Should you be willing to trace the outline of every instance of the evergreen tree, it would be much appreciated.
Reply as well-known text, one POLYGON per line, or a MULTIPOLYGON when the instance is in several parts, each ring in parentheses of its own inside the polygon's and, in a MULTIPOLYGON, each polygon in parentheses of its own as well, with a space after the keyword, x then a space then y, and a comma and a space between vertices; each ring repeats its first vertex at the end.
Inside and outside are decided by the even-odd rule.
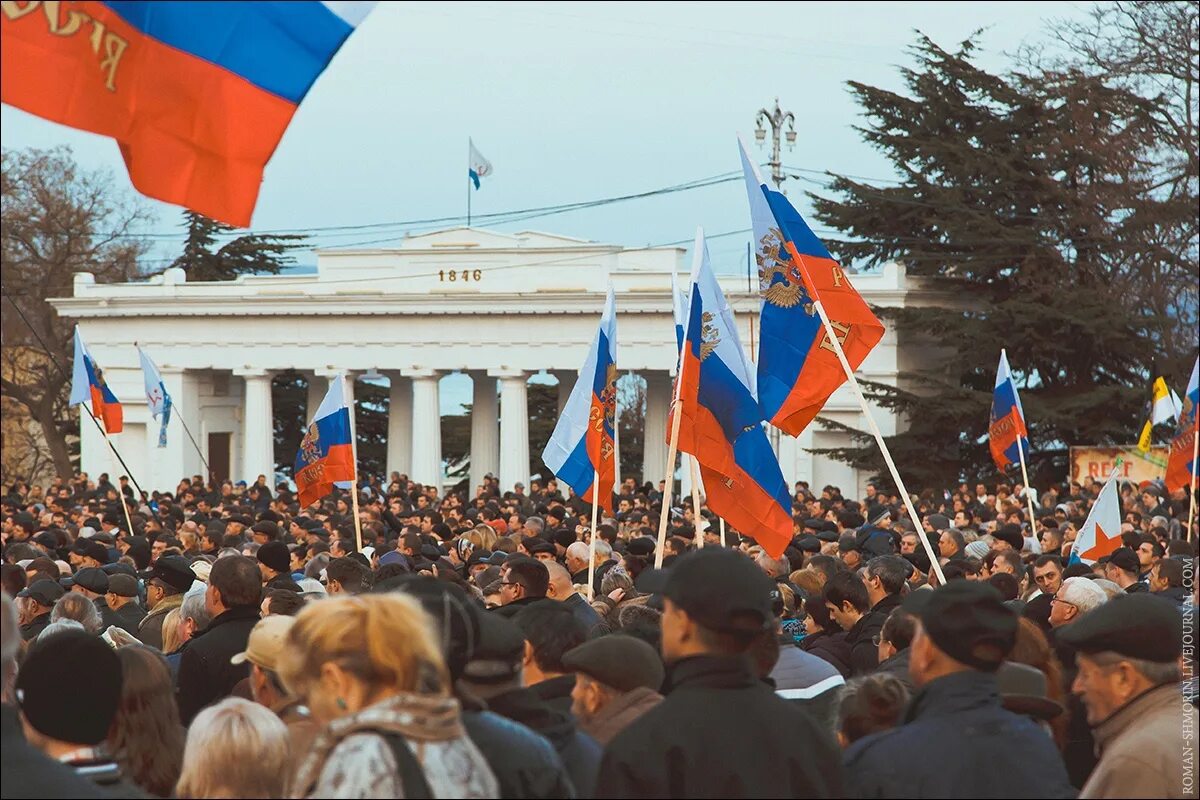
POLYGON ((232 280, 243 274, 279 274, 282 268, 293 263, 292 251, 303 246, 305 236, 290 234, 271 235, 263 234, 248 234, 233 239, 218 248, 217 239, 232 233, 235 228, 187 209, 184 213, 187 235, 182 254, 170 265, 185 269, 189 281, 217 281, 232 280))
MULTIPOLYGON (((1157 103, 1123 87, 1106 85, 1102 76, 1071 68, 994 75, 973 64, 974 43, 968 40, 952 53, 922 35, 912 50, 917 65, 903 71, 906 93, 849 83, 868 120, 860 134, 893 161, 901 181, 883 189, 847 177, 833 176, 830 197, 813 196, 817 219, 848 237, 828 244, 842 262, 870 267, 896 259, 929 290, 929 306, 878 310, 908 346, 926 345, 920 371, 901 371, 899 386, 867 385, 877 403, 905 414, 909 428, 888 442, 912 488, 949 485, 963 478, 995 478, 987 443, 990 398, 1000 348, 1005 347, 1020 386, 1034 450, 1031 468, 1046 480, 1062 480, 1067 447, 1073 444, 1127 444, 1135 440, 1152 367, 1182 327, 1195 324, 1196 249, 1172 246, 1186 209, 1156 190, 1157 103)), ((884 472, 874 442, 854 431, 857 446, 823 451, 859 467, 884 472)), ((1168 351, 1172 363, 1184 363, 1189 355, 1168 351)))

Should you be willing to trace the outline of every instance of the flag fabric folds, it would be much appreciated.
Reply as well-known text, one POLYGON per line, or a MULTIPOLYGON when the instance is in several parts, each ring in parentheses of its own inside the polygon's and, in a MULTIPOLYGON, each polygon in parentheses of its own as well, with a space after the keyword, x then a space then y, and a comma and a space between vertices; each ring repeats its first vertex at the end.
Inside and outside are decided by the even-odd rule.
POLYGON ((767 187, 742 145, 740 151, 749 199, 762 300, 757 375, 758 397, 766 421, 795 437, 813 420, 832 394, 847 378, 814 304, 818 299, 827 313, 851 368, 856 370, 884 334, 884 327, 852 286, 850 280, 784 195, 767 187))
POLYGON ((314 415, 301 442, 294 465, 294 475, 301 507, 305 507, 319 500, 332 491, 335 484, 352 483, 357 478, 350 411, 345 395, 344 378, 339 375, 330 380, 329 389, 314 415))
POLYGON ((989 428, 989 447, 996 466, 1001 471, 1020 461, 1021 453, 1017 448, 1023 448, 1026 458, 1029 452, 1028 436, 1022 407, 1017 389, 1007 360, 1006 351, 1002 349, 995 383, 989 428))
POLYGON ((481 185, 480 178, 488 176, 493 172, 492 164, 476 149, 472 141, 469 138, 469 177, 477 191, 481 185))
POLYGON ((107 384, 102 370, 91 355, 83 339, 78 324, 74 332, 74 359, 72 377, 72 385, 69 403, 72 406, 87 402, 91 403, 92 412, 102 423, 106 434, 120 433, 123 429, 123 408, 107 384))
POLYGON ((1082 563, 1091 564, 1122 546, 1120 502, 1115 469, 1100 492, 1086 520, 1078 533, 1069 556, 1068 563, 1082 563))
POLYGON ((167 429, 169 424, 172 407, 172 400, 163 382, 158 368, 146 353, 138 346, 139 357, 143 373, 145 390, 148 408, 153 418, 161 420, 158 442, 158 448, 166 447, 167 441, 167 429))
POLYGON ((682 350, 683 344, 684 330, 686 323, 687 315, 688 295, 678 284, 677 275, 672 271, 671 278, 671 285, 674 323, 676 340, 676 351, 682 350))
POLYGON ((3 101, 41 117, 117 140, 134 186, 145 195, 186 207, 232 225, 249 226, 265 167, 303 98, 343 43, 370 10, 374 2, 257 2, 213 3, 181 0, 177 2, 4 3, 0 20, 0 91, 3 101))
POLYGON ((617 353, 616 334, 615 295, 610 284, 599 326, 576 382, 542 455, 544 463, 585 502, 596 503, 611 515, 615 470, 616 357, 617 353))
POLYGON ((1197 407, 1200 402, 1200 357, 1192 370, 1182 402, 1175 434, 1170 445, 1165 481, 1168 491, 1190 488, 1192 477, 1196 472, 1195 453, 1196 436, 1200 433, 1200 420, 1197 415, 1197 407))
POLYGON ((1176 411, 1172 396, 1164 378, 1158 376, 1152 384, 1150 412, 1139 437, 1138 449, 1143 452, 1149 452, 1152 446, 1152 434, 1154 426, 1173 421, 1176 417, 1176 411))
POLYGON ((671 415, 680 414, 678 450, 693 456, 699 465, 708 507, 745 535, 752 536, 773 557, 779 558, 792 539, 791 499, 777 459, 769 443, 755 393, 753 373, 740 343, 733 315, 711 268, 703 233, 699 231, 695 245, 682 361, 678 372, 678 402, 671 415))

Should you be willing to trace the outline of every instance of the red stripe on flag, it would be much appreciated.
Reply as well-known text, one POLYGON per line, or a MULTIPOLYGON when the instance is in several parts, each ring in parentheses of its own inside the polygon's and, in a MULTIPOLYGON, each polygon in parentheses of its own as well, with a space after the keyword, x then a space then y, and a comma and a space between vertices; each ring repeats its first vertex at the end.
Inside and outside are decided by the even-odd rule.
POLYGON ((330 446, 326 456, 307 466, 295 475, 297 487, 298 501, 301 507, 307 507, 332 492, 335 482, 353 481, 356 479, 353 448, 349 443, 330 446))
POLYGON ((123 409, 120 403, 106 403, 103 397, 103 391, 101 387, 89 386, 93 414, 100 419, 104 427, 106 434, 116 434, 123 431, 123 409))

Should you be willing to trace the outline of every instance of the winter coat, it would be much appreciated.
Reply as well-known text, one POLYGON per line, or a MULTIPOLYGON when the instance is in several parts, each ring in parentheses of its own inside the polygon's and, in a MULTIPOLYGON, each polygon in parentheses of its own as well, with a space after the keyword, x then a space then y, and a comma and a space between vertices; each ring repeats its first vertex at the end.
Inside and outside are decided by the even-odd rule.
POLYGON ((865 675, 874 671, 878 664, 878 647, 874 642, 874 637, 880 633, 889 615, 901 602, 900 594, 889 594, 877 602, 848 632, 847 641, 851 648, 851 672, 853 676, 865 675))
POLYGON ((875 670, 876 674, 889 674, 901 681, 909 691, 910 695, 915 691, 909 672, 910 648, 904 648, 879 664, 875 670))
POLYGON ((16 708, 6 703, 0 706, 0 773, 3 777, 0 783, 0 798, 46 798, 59 797, 82 798, 99 798, 108 796, 91 781, 78 775, 72 768, 46 756, 25 740, 16 708))
MULTIPOLYGON (((1079 798, 1182 798, 1196 796, 1184 790, 1185 751, 1182 731, 1197 731, 1197 710, 1181 700, 1179 685, 1172 683, 1155 688, 1137 697, 1093 728, 1100 759, 1080 793, 1079 798)), ((1189 774, 1195 765, 1189 756, 1186 764, 1189 774)))
POLYGON ((51 612, 46 612, 35 617, 29 622, 20 626, 22 638, 27 642, 36 639, 39 634, 50 624, 51 618, 51 612))
POLYGON ((251 630, 260 618, 258 606, 238 606, 225 611, 216 617, 201 631, 196 632, 183 648, 178 673, 176 694, 182 723, 188 726, 199 711, 208 705, 230 695, 237 683, 249 675, 249 663, 230 664, 231 657, 245 650, 251 630))
POLYGON ((870 798, 1069 798, 1075 795, 1062 760, 1050 735, 1035 721, 1003 709, 994 674, 968 670, 940 677, 928 683, 915 695, 900 726, 859 740, 846 749, 847 797, 870 798))
POLYGON ((146 617, 146 611, 135 600, 115 609, 110 609, 114 619, 114 625, 125 630, 137 638, 139 634, 140 623, 146 617))
POLYGON ((644 714, 662 702, 663 698, 657 691, 644 687, 637 687, 630 691, 614 696, 607 705, 597 711, 592 717, 580 723, 580 728, 595 739, 601 746, 605 746, 619 733, 644 714))
POLYGON ((782 645, 779 652, 779 658, 769 677, 775 688, 776 694, 808 712, 825 730, 834 730, 842 691, 845 685, 845 679, 835 667, 823 659, 792 645, 782 645))
POLYGON ((184 599, 183 593, 163 597, 145 616, 138 625, 137 636, 143 644, 162 650, 163 644, 162 626, 166 616, 170 611, 181 606, 184 599))
POLYGON ((499 783, 500 797, 509 800, 520 798, 575 798, 576 794, 563 761, 549 740, 521 724, 489 711, 467 710, 462 715, 463 724, 469 736, 488 762, 499 783))
POLYGON ((559 755, 576 790, 576 797, 592 797, 601 755, 601 748, 590 736, 578 730, 574 719, 569 713, 561 710, 561 699, 552 705, 543 700, 530 688, 520 688, 505 692, 488 700, 489 710, 528 727, 550 741, 559 755))
POLYGON ((851 677, 851 650, 845 630, 832 633, 820 633, 807 635, 800 643, 800 649, 824 660, 830 664, 845 678, 851 677))
POLYGON ((609 742, 604 754, 595 797, 650 798, 837 797, 843 792, 838 752, 830 734, 820 730, 809 714, 776 695, 768 684, 758 679, 749 657, 704 655, 679 660, 669 670, 664 701, 636 720, 609 742))

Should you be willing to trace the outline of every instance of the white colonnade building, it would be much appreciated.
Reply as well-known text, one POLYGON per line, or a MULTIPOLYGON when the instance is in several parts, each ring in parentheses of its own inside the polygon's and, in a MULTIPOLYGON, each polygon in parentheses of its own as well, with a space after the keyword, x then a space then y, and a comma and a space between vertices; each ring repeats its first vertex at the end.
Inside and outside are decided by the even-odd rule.
MULTIPOLYGON (((561 410, 596 329, 610 279, 618 297, 618 369, 645 379, 647 404, 642 474, 656 484, 664 474, 666 421, 676 357, 670 289, 673 271, 685 286, 690 266, 681 247, 628 249, 538 232, 507 234, 468 227, 411 236, 394 248, 317 251, 317 273, 243 277, 227 282, 189 282, 179 268, 139 283, 97 284, 89 273, 76 274, 72 296, 51 301, 62 316, 75 319, 125 411, 125 430, 114 439, 143 490, 173 490, 180 478, 204 472, 197 452, 173 420, 166 448, 158 448, 158 423, 148 415, 135 341, 158 363, 168 390, 218 477, 252 482, 262 473, 274 484, 272 376, 293 369, 309 379, 307 416, 316 409, 333 375, 385 377, 390 381, 387 467, 424 484, 445 482, 440 426, 439 379, 453 372, 468 373, 473 383, 470 462, 472 488, 489 472, 498 475, 503 491, 529 481, 527 382, 535 373, 556 377, 561 410)), ((868 476, 810 450, 848 445, 845 434, 823 429, 818 420, 798 438, 778 436, 781 466, 789 484, 804 479, 818 489, 828 483, 861 497, 868 476)), ((888 264, 876 273, 855 275, 854 285, 869 303, 879 306, 912 306, 917 283, 898 264, 888 264)), ((891 329, 859 370, 860 377, 893 385, 917 347, 902 352, 891 329)), ((734 312, 743 346, 749 350, 760 303, 744 275, 720 278, 734 312)), ((95 425, 82 424, 81 469, 92 475, 116 470, 95 425)), ((867 427, 852 393, 845 385, 831 398, 822 415, 861 430, 867 427)), ((885 435, 896 432, 895 414, 877 408, 874 415, 885 435)))

